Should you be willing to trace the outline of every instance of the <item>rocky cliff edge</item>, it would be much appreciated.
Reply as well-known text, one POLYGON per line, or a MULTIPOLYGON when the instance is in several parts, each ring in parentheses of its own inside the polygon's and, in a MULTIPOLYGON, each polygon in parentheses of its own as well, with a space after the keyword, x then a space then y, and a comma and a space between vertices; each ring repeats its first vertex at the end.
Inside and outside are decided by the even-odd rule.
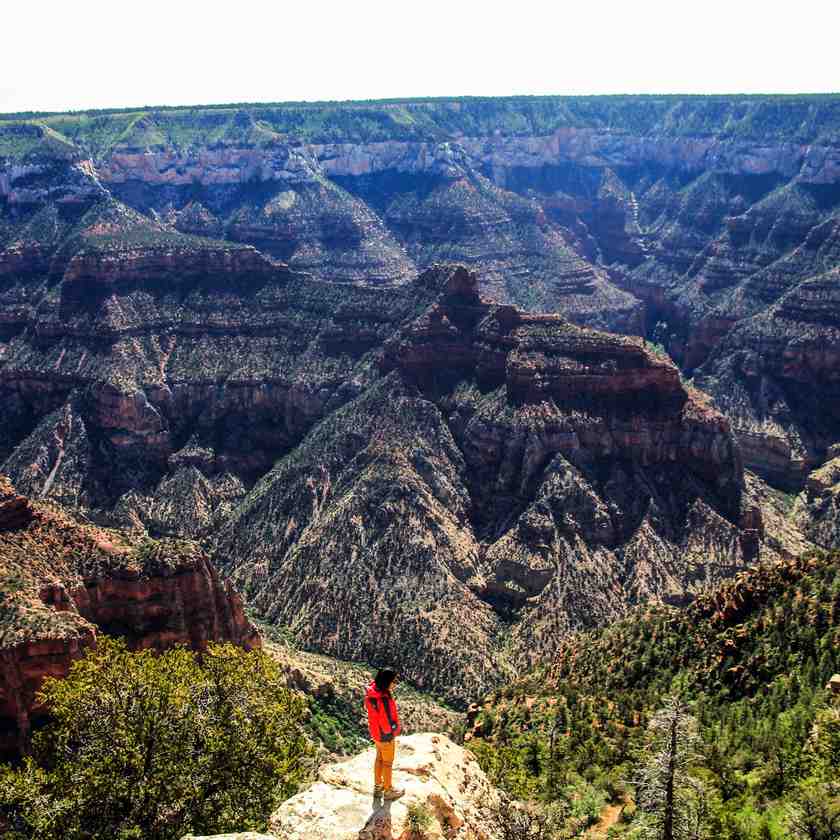
POLYGON ((200 651, 211 641, 230 641, 248 648, 261 646, 259 634, 244 614, 241 597, 221 578, 206 555, 195 542, 168 540, 141 540, 119 531, 102 529, 79 521, 56 506, 38 503, 17 492, 6 477, 0 474, 0 753, 12 753, 24 746, 33 721, 45 714, 36 697, 45 677, 65 677, 74 659, 95 644, 98 632, 123 637, 132 649, 151 648, 160 650, 182 643, 200 651))
MULTIPOLYGON (((498 796, 473 755, 444 736, 432 733, 421 733, 399 739, 394 768, 394 784, 407 790, 403 798, 392 803, 374 802, 372 795, 374 750, 369 749, 347 760, 322 767, 315 782, 307 789, 283 803, 270 819, 270 835, 248 833, 217 835, 213 840, 399 840, 412 837, 409 812, 418 806, 432 817, 422 836, 431 840, 495 840, 489 831, 481 810, 498 796)), ((189 836, 185 840, 212 840, 189 836)))

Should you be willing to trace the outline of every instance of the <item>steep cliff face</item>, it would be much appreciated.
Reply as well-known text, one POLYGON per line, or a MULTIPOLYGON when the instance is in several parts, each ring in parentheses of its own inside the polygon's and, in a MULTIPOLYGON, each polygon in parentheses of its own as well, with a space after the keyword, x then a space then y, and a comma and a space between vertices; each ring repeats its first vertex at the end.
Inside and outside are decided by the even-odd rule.
POLYGON ((57 508, 42 506, 17 493, 6 478, 0 477, 0 674, 0 748, 11 751, 28 732, 31 720, 42 713, 34 697, 46 676, 64 677, 73 659, 95 642, 97 631, 124 637, 131 647, 162 649, 180 643, 202 650, 210 640, 229 640, 247 647, 259 646, 260 638, 243 613, 241 598, 228 584, 223 584, 206 554, 193 543, 170 541, 133 541, 126 535, 81 524, 57 508))
POLYGON ((366 170, 353 174, 319 159, 317 146, 304 152, 276 147, 264 153, 254 171, 254 155, 241 150, 228 151, 223 175, 213 154, 192 162, 180 161, 181 176, 172 180, 170 155, 132 157, 116 152, 97 172, 115 196, 138 208, 158 210, 181 231, 245 242, 297 269, 334 282, 404 283, 420 269, 442 260, 461 261, 480 269, 486 291, 499 299, 526 303, 533 308, 567 311, 586 323, 630 332, 642 329, 641 306, 633 296, 614 287, 606 273, 581 254, 577 234, 547 218, 541 203, 497 186, 482 173, 480 162, 457 144, 448 142, 408 149, 395 168, 366 170), (278 169, 278 155, 300 163, 278 169))
POLYGON ((771 556, 785 549, 787 536, 763 535, 756 493, 745 485, 739 455, 727 422, 699 393, 685 388, 673 363, 648 351, 641 341, 578 328, 559 316, 536 316, 480 299, 476 276, 462 268, 442 268, 423 273, 414 286, 436 292, 435 301, 384 344, 377 363, 385 376, 316 426, 251 492, 216 537, 216 557, 268 620, 291 628, 300 643, 346 659, 395 663, 420 686, 432 687, 456 702, 481 692, 514 665, 538 660, 571 628, 609 620, 640 598, 680 600, 753 561, 760 552, 771 556))
POLYGON ((795 182, 775 188, 743 211, 733 205, 731 194, 721 205, 728 208, 718 235, 697 239, 704 247, 679 279, 674 270, 663 270, 664 248, 627 276, 634 291, 652 301, 651 318, 658 318, 659 338, 733 421, 747 464, 783 487, 800 489, 805 473, 823 461, 827 447, 837 440, 835 383, 827 368, 837 349, 833 268, 838 264, 836 207, 833 192, 821 193, 801 176, 795 182))
MULTIPOLYGON (((801 364, 791 391, 791 377, 771 372, 786 365, 785 333, 794 341, 815 316, 835 325, 830 305, 815 304, 809 316, 790 306, 763 351, 773 355, 761 376, 741 363, 743 352, 757 354, 754 318, 774 319, 773 309, 801 283, 811 283, 837 265, 834 230, 840 211, 840 99, 825 97, 637 97, 438 100, 103 113, 95 120, 66 114, 0 121, 0 274, 17 292, 6 295, 0 319, 0 342, 16 332, 46 291, 43 276, 60 277, 73 250, 60 247, 82 210, 109 194, 154 220, 163 229, 225 240, 227 247, 206 252, 206 267, 229 258, 231 243, 250 243, 270 258, 328 281, 377 285, 401 284, 438 260, 458 260, 479 270, 485 295, 532 310, 561 312, 576 323, 654 338, 730 412, 748 465, 775 483, 797 489, 840 437, 833 417, 810 430, 811 406, 795 389, 817 391, 825 385, 822 371, 801 364)), ((38 397, 55 409, 64 401, 54 389, 38 397)), ((74 272, 99 271, 88 258, 78 258, 74 272)), ((155 269, 155 261, 138 260, 134 270, 155 269)))
POLYGON ((0 438, 0 458, 21 489, 71 505, 115 511, 122 523, 139 518, 161 533, 207 533, 254 482, 330 408, 354 396, 372 376, 365 356, 432 294, 425 289, 391 290, 383 301, 376 290, 311 280, 260 254, 254 247, 189 236, 107 197, 76 211, 75 221, 60 231, 50 276, 10 277, 0 290, 6 314, 6 332, 0 336, 0 389, 6 410, 0 438))
POLYGON ((473 267, 481 273, 483 294, 496 300, 517 302, 540 311, 561 311, 585 324, 627 332, 638 332, 644 327, 640 304, 633 296, 614 287, 604 270, 588 259, 577 232, 552 221, 540 199, 504 189, 487 177, 479 159, 468 154, 462 144, 446 142, 427 148, 419 159, 400 160, 395 168, 375 169, 349 174, 334 164, 324 163, 328 170, 338 170, 334 177, 376 209, 403 243, 417 265, 424 268, 440 261, 454 261, 473 267))
MULTIPOLYGON (((814 274, 791 284, 777 299, 753 315, 740 319, 698 372, 697 385, 717 395, 717 401, 743 432, 744 450, 748 453, 756 438, 767 440, 753 458, 764 474, 776 477, 780 484, 799 489, 807 472, 824 462, 829 448, 836 442, 840 408, 837 364, 840 359, 840 269, 819 272, 821 266, 838 265, 831 248, 837 248, 837 223, 832 223, 828 250, 814 259, 814 274)), ((767 278, 776 279, 787 270, 787 266, 777 264, 767 278)), ((802 262, 801 253, 794 258, 802 262)))

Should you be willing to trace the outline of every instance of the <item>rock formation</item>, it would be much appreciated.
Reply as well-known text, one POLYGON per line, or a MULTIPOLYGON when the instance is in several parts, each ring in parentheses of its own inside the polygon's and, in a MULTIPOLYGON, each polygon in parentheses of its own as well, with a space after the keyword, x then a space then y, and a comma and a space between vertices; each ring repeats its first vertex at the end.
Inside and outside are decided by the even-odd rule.
MULTIPOLYGON (((837 403, 836 384, 828 372, 836 346, 833 296, 840 189, 840 106, 836 97, 732 97, 511 98, 160 110, 99 114, 96 120, 57 114, 26 120, 0 117, 0 275, 11 279, 1 291, 0 342, 19 331, 47 290, 38 277, 83 273, 123 275, 128 267, 77 254, 68 241, 83 210, 111 196, 155 221, 158 239, 179 232, 225 240, 196 259, 168 263, 175 273, 189 262, 213 274, 213 264, 253 258, 246 250, 233 257, 233 243, 250 243, 271 259, 330 281, 376 285, 403 283, 438 260, 458 260, 480 271, 486 296, 533 310, 561 312, 577 323, 652 337, 729 413, 747 465, 778 485, 797 491, 839 438, 834 409, 813 429, 808 395, 820 391, 837 403), (818 340, 827 345, 821 361, 805 346, 818 340)), ((135 273, 163 267, 169 256, 133 260, 135 273)), ((217 505, 227 505, 231 484, 227 479, 217 505)))
POLYGON ((462 268, 443 267, 425 272, 411 288, 433 292, 435 300, 384 343, 377 362, 384 376, 318 424, 251 492, 224 524, 215 540, 217 560, 269 621, 292 628, 299 642, 343 659, 396 663, 418 686, 433 687, 458 703, 501 678, 508 666, 497 640, 507 626, 510 662, 537 661, 570 628, 611 619, 636 600, 659 598, 680 601, 753 561, 760 552, 770 557, 790 545, 787 534, 762 533, 760 504, 752 484, 745 484, 738 452, 727 422, 701 395, 683 385, 674 364, 646 349, 642 341, 576 327, 558 316, 539 316, 480 300, 476 276, 462 268))
POLYGON ((423 836, 431 840, 502 840, 488 828, 484 812, 498 801, 499 794, 486 777, 474 755, 440 734, 422 733, 399 738, 394 768, 394 784, 406 789, 405 797, 392 803, 385 803, 372 797, 374 752, 371 748, 347 760, 324 766, 319 770, 317 780, 305 790, 284 802, 271 817, 269 828, 273 834, 238 833, 206 837, 186 836, 183 840, 393 840, 410 837, 409 808, 421 808, 431 818, 423 836))
POLYGON ((812 471, 807 477, 804 490, 794 504, 793 515, 802 531, 816 544, 824 546, 840 546, 840 447, 835 445, 828 452, 829 459, 820 467, 812 471))
POLYGON ((407 790, 405 797, 392 803, 374 804, 372 798, 372 772, 374 752, 371 748, 349 760, 321 768, 316 782, 306 790, 283 803, 270 819, 270 828, 276 836, 289 840, 390 840, 405 836, 409 828, 408 809, 412 806, 423 806, 433 818, 424 835, 431 840, 495 840, 488 832, 482 809, 499 797, 472 755, 444 736, 424 733, 400 737, 394 767, 394 784, 407 790))
POLYGON ((81 524, 58 508, 38 504, 16 493, 6 478, 0 475, 0 715, 1 749, 13 750, 29 731, 31 719, 42 713, 34 697, 46 676, 65 676, 73 659, 94 643, 98 631, 125 638, 132 648, 164 648, 181 643, 200 650, 213 640, 229 640, 247 647, 260 646, 259 635, 244 615, 240 598, 228 584, 223 584, 205 553, 194 544, 183 541, 133 541, 124 534, 81 524))

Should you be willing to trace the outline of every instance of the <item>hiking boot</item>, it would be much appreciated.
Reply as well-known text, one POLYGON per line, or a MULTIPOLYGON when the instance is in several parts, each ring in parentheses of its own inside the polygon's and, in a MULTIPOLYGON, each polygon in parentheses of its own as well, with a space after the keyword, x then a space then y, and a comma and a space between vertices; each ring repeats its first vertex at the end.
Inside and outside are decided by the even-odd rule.
POLYGON ((402 797, 405 793, 405 789, 398 789, 393 787, 384 791, 383 795, 385 800, 390 801, 398 799, 402 797))

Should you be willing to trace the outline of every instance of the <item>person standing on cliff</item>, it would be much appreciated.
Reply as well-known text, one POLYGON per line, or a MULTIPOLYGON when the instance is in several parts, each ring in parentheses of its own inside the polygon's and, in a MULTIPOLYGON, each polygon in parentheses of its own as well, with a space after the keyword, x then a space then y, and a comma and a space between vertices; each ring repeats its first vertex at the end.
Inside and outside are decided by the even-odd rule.
POLYGON ((386 800, 396 800, 405 794, 404 790, 394 788, 392 782, 392 770, 396 746, 396 738, 401 732, 397 709, 392 693, 399 680, 396 672, 389 669, 380 669, 368 687, 365 698, 365 707, 367 712, 369 731, 376 747, 376 757, 374 767, 374 798, 382 797, 386 800))

